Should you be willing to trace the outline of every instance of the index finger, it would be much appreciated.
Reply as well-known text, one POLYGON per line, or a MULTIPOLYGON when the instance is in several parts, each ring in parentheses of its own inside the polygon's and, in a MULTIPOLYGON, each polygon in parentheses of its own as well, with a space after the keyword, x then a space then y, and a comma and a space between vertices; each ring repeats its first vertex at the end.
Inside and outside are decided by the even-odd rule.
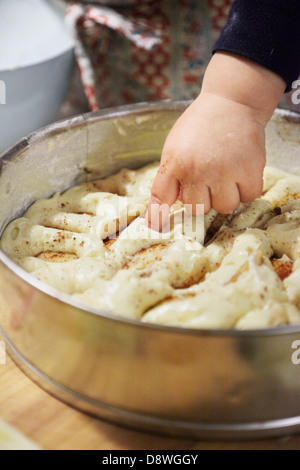
POLYGON ((162 165, 159 170, 152 187, 151 197, 146 216, 146 223, 150 229, 160 232, 165 225, 166 225, 171 206, 175 203, 178 198, 180 190, 179 182, 169 171, 167 166, 162 165))

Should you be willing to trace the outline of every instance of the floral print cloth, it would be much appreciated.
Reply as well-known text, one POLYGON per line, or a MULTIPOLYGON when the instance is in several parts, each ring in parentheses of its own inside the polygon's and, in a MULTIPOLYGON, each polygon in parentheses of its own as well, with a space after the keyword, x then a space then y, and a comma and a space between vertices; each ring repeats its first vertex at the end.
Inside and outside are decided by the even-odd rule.
MULTIPOLYGON (((71 3, 67 11, 67 20, 75 40, 75 50, 82 80, 91 111, 129 103, 170 99, 194 99, 199 94, 204 73, 211 56, 212 48, 225 24, 229 10, 233 0, 147 0, 136 0, 135 4, 125 7, 111 8, 94 4, 71 3)), ((291 95, 286 95, 282 102, 285 107, 292 108, 291 95)))

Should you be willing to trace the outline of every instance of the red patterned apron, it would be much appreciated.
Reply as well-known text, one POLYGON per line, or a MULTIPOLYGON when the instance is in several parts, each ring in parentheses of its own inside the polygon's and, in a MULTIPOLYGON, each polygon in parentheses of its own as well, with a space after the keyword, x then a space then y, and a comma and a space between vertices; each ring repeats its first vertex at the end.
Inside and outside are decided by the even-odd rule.
MULTIPOLYGON (((195 99, 199 94, 204 73, 211 56, 211 51, 226 21, 229 10, 233 0, 147 0, 136 0, 135 4, 126 7, 114 8, 92 4, 70 4, 67 13, 67 20, 75 38, 77 59, 83 83, 91 110, 96 110, 129 103, 170 99, 195 99)), ((293 108, 290 95, 286 95, 281 102, 286 107, 293 108)))

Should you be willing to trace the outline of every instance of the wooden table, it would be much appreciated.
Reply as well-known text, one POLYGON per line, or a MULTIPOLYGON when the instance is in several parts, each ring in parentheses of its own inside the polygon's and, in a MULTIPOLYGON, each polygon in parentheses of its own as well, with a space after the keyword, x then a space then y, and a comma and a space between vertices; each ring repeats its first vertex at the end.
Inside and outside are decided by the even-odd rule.
POLYGON ((150 435, 121 428, 90 417, 68 406, 49 395, 35 384, 7 357, 7 365, 0 365, 0 416, 45 450, 196 450, 252 450, 256 449, 267 450, 271 449, 284 450, 300 450, 300 436, 286 437, 259 441, 231 442, 210 442, 173 439, 150 435))

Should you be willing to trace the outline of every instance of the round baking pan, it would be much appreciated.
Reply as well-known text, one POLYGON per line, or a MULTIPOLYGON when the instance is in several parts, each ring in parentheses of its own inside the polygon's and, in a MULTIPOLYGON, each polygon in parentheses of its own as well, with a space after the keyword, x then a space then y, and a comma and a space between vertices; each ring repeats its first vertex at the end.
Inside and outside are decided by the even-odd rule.
MULTIPOLYGON (((69 296, 42 283, 16 265, 0 251, 0 316, 1 332, 11 355, 24 372, 54 396, 81 410, 118 424, 145 431, 188 438, 202 438, 243 439, 289 434, 300 431, 300 367, 295 360, 297 343, 300 339, 300 325, 249 331, 225 330, 196 330, 147 324, 125 319, 106 311, 90 309, 69 296)), ((47 127, 22 140, 0 157, 0 234, 10 221, 19 216, 38 198, 47 197, 58 191, 63 191, 75 184, 105 177, 125 167, 137 168, 159 158, 164 141, 172 125, 186 107, 188 102, 167 102, 133 105, 80 116, 47 127)), ((269 164, 300 175, 299 115, 277 109, 267 129, 267 151, 269 164)))

